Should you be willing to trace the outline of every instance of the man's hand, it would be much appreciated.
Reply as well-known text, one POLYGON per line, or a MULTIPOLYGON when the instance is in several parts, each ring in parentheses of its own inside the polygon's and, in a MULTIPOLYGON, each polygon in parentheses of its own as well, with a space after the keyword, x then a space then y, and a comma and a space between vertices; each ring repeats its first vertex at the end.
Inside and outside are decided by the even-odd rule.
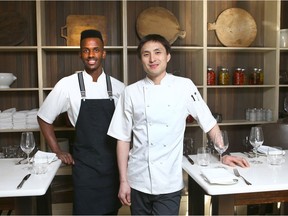
POLYGON ((250 167, 249 163, 248 162, 245 158, 240 157, 236 156, 226 155, 224 156, 223 156, 222 160, 223 164, 225 164, 233 167, 238 166, 245 168, 246 167, 250 167))
POLYGON ((131 189, 128 183, 128 182, 124 181, 126 182, 121 182, 120 185, 119 194, 118 192, 118 197, 120 200, 122 204, 123 205, 130 206, 131 204, 131 189))
POLYGON ((61 152, 57 152, 56 154, 59 159, 64 163, 68 165, 74 165, 74 161, 72 155, 70 153, 66 152, 65 152, 59 151, 61 152))

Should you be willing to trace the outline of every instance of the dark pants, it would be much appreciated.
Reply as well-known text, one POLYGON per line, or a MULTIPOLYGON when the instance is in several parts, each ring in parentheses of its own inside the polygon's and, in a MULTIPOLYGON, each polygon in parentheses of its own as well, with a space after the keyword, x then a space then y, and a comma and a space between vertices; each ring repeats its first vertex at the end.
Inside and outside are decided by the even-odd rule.
POLYGON ((140 192, 131 188, 131 214, 134 215, 179 215, 179 211, 181 196, 181 190, 179 191, 167 194, 153 195, 140 192))

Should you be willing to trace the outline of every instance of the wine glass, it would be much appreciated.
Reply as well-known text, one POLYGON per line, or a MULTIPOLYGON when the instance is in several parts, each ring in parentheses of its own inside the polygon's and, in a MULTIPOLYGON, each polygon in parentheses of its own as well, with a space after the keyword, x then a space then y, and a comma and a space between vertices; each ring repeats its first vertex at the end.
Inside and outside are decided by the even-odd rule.
MULTIPOLYGON (((252 145, 254 150, 253 150, 255 153, 256 159, 258 156, 257 151, 258 153, 258 148, 263 144, 264 140, 263 131, 261 127, 252 127, 250 131, 249 141, 251 145, 252 145)), ((255 161, 250 161, 253 163, 262 163, 262 162, 254 160, 255 161)))
POLYGON ((229 145, 229 141, 227 131, 223 130, 220 130, 220 132, 218 132, 214 135, 213 140, 213 144, 215 149, 216 149, 220 156, 220 162, 222 162, 222 154, 227 150, 229 145))
POLYGON ((287 95, 284 99, 284 103, 283 104, 285 112, 288 113, 288 97, 287 95))
POLYGON ((33 132, 22 132, 21 137, 20 146, 23 152, 25 152, 27 155, 28 166, 27 167, 28 170, 30 170, 33 168, 30 165, 30 160, 29 156, 31 152, 32 152, 35 147, 35 142, 33 132))

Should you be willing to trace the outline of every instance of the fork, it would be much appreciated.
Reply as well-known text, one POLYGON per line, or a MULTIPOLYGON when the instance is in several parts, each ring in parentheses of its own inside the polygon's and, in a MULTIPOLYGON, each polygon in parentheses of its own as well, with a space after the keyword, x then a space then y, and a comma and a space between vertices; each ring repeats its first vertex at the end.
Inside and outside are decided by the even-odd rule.
POLYGON ((240 175, 239 171, 235 168, 234 170, 233 168, 233 171, 235 175, 235 176, 239 177, 243 179, 247 185, 253 185, 248 181, 244 178, 244 177, 240 175))

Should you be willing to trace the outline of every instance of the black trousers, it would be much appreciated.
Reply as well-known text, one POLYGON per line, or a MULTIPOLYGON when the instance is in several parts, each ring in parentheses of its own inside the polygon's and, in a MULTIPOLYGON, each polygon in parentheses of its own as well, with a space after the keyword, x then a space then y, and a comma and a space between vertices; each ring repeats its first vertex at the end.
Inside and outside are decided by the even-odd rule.
POLYGON ((167 194, 154 195, 148 194, 135 190, 131 188, 131 214, 134 215, 179 215, 179 211, 181 198, 181 190, 179 191, 167 194))

